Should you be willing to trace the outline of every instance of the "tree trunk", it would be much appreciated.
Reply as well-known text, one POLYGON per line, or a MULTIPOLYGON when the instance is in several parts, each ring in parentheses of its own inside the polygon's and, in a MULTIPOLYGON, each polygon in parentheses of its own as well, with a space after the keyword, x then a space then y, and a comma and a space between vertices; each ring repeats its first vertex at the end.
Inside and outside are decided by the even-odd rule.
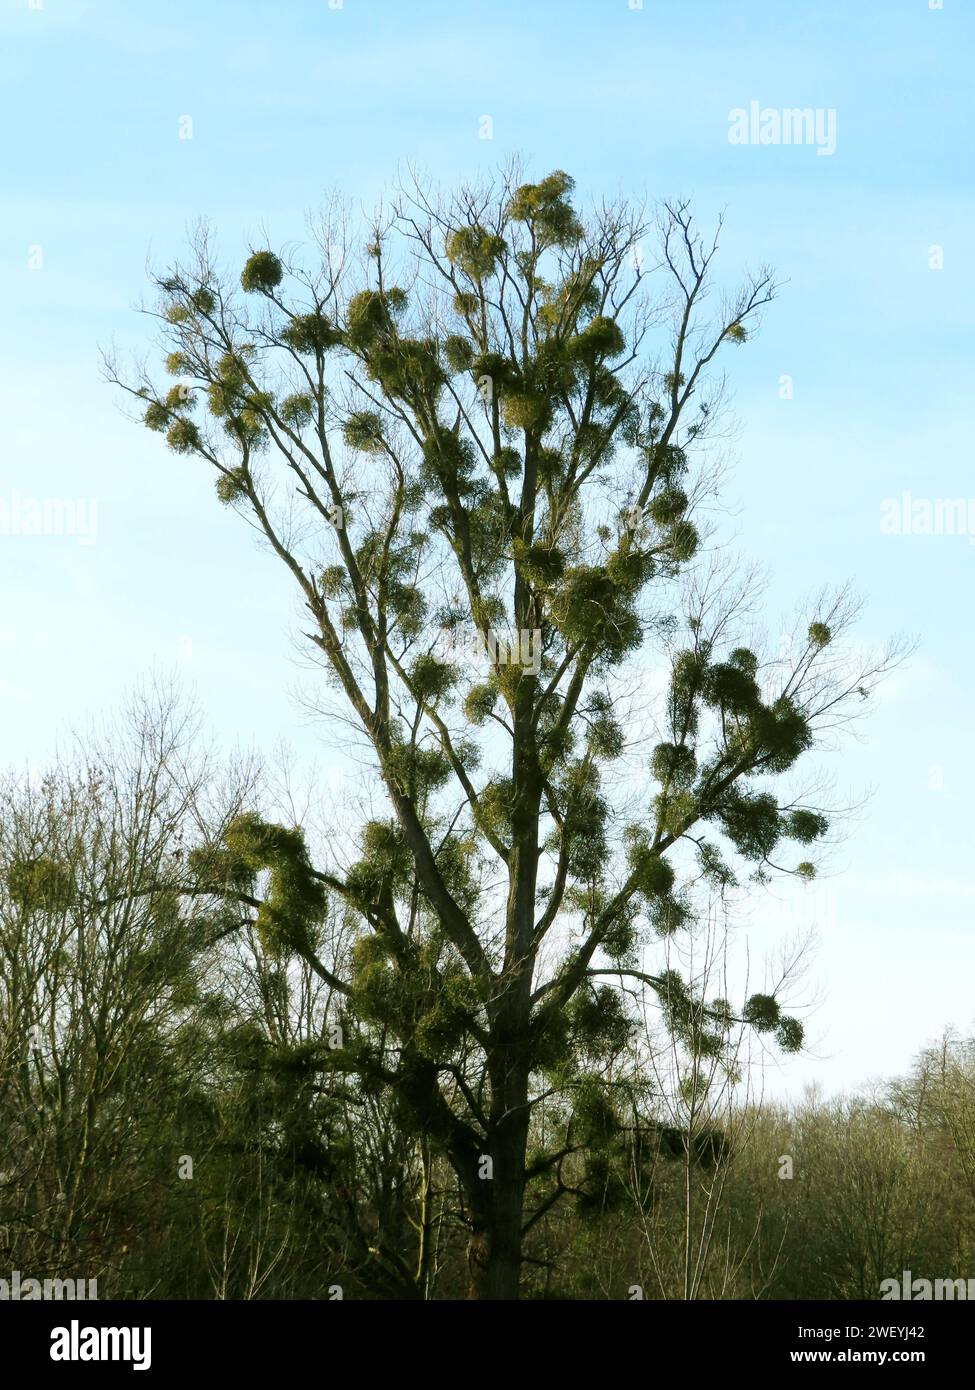
POLYGON ((503 1093, 504 1105, 485 1157, 491 1160, 490 1177, 478 1178, 476 1191, 471 1194, 473 1228, 469 1251, 472 1298, 488 1300, 513 1300, 519 1297, 522 1256, 522 1241, 526 1156, 528 1133, 527 1074, 521 1066, 514 1074, 509 1074, 503 1093))
MULTIPOLYGON (((503 986, 493 1008, 487 1062, 491 1085, 490 1125, 488 1133, 491 1176, 478 1181, 480 1205, 473 1205, 475 1224, 471 1254, 474 1297, 492 1300, 518 1299, 520 1287, 526 1159, 530 1116, 528 1103, 531 1041, 531 998, 535 956, 534 938, 539 850, 539 810, 544 784, 538 757, 534 727, 537 680, 523 671, 517 684, 513 712, 512 780, 515 790, 508 861, 508 895, 503 986)), ((538 450, 526 446, 525 475, 521 505, 523 538, 529 544, 533 535, 538 450)), ((516 573, 514 600, 515 627, 520 635, 534 628, 531 588, 520 573, 516 573)))
POLYGON ((519 1297, 522 1250, 525 1150, 523 1145, 507 1144, 499 1147, 494 1176, 490 1181, 490 1188, 484 1208, 475 1217, 470 1247, 472 1297, 481 1300, 513 1300, 519 1297), (510 1176, 504 1175, 508 1164, 514 1165, 510 1176))

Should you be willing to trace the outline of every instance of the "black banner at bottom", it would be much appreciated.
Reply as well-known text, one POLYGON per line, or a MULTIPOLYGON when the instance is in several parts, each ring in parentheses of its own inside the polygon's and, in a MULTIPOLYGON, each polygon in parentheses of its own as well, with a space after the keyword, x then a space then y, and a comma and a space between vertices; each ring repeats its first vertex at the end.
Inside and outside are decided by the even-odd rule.
POLYGON ((580 1351, 601 1346, 600 1356, 632 1355, 634 1344, 615 1338, 656 1337, 657 1353, 646 1343, 646 1374, 653 1375, 656 1356, 692 1367, 698 1377, 712 1370, 748 1372, 754 1369, 780 1372, 794 1365, 874 1365, 947 1370, 967 1354, 973 1320, 965 1301, 813 1303, 727 1302, 699 1303, 628 1302, 485 1304, 323 1301, 299 1302, 0 1302, 0 1367, 21 1377, 49 1371, 52 1381, 88 1371, 170 1377, 191 1372, 240 1371, 252 1376, 311 1359, 325 1373, 338 1371, 337 1357, 361 1357, 362 1371, 403 1373, 417 1353, 416 1334, 438 1340, 424 1343, 424 1362, 432 1351, 461 1349, 468 1336, 478 1359, 452 1361, 457 1374, 477 1375, 487 1355, 512 1358, 512 1371, 579 1369, 580 1351), (505 1341, 508 1328, 518 1341, 505 1341))

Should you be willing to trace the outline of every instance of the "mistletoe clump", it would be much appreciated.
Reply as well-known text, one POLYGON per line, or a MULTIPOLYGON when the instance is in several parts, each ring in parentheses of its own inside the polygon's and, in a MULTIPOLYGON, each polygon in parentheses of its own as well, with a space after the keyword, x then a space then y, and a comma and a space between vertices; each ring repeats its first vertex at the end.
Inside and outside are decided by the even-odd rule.
POLYGON ((241 275, 241 284, 245 292, 269 294, 280 285, 284 273, 281 261, 274 253, 268 250, 254 252, 247 261, 241 275))
POLYGON ((327 907, 326 888, 312 867, 302 831, 267 822, 255 813, 243 813, 228 825, 217 853, 209 861, 202 853, 196 862, 199 867, 209 869, 216 875, 215 889, 223 876, 223 884, 232 887, 244 884, 263 871, 268 871, 268 888, 257 910, 256 925, 263 946, 268 953, 277 956, 314 949, 315 930, 327 907))
POLYGON ((484 280, 496 272, 498 259, 506 251, 506 244, 502 237, 490 233, 480 225, 462 227, 450 233, 447 239, 446 248, 448 259, 474 281, 484 280))
POLYGON ((508 207, 508 215, 513 221, 530 222, 540 240, 544 245, 565 246, 578 242, 583 233, 583 228, 570 200, 575 181, 564 171, 558 170, 536 184, 525 184, 518 188, 508 207))
POLYGON ((281 333, 282 341, 296 353, 301 354, 322 355, 339 346, 343 341, 342 332, 325 314, 318 312, 295 315, 281 333))
POLYGON ((14 861, 9 867, 7 875, 7 885, 11 900, 23 911, 38 910, 46 912, 63 912, 72 905, 76 896, 76 887, 73 874, 68 866, 46 856, 40 856, 33 858, 14 861))

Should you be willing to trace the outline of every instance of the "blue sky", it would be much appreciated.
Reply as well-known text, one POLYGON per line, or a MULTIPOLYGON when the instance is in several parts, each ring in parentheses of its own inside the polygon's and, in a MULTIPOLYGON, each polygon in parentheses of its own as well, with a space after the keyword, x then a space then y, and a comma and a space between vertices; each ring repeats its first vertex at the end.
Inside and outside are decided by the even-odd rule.
POLYGON ((3 0, 0 4, 0 271, 3 422, 0 470, 0 760, 38 765, 68 724, 113 705, 153 665, 182 675, 222 740, 268 747, 283 738, 308 756, 321 744, 293 701, 295 608, 286 581, 232 514, 216 506, 207 473, 127 422, 99 377, 97 347, 114 337, 122 350, 146 347, 146 325, 132 310, 143 289, 146 255, 166 262, 200 214, 210 217, 229 261, 266 226, 273 244, 302 234, 304 213, 334 187, 368 208, 408 159, 448 182, 521 153, 537 175, 565 167, 586 194, 688 195, 706 224, 724 210, 723 273, 770 261, 786 284, 759 337, 732 358, 730 381, 739 428, 729 497, 737 546, 770 570, 769 625, 823 581, 853 578, 868 602, 859 632, 867 642, 900 630, 918 637, 917 655, 888 685, 860 739, 826 762, 843 794, 873 793, 834 860, 834 873, 787 910, 757 903, 752 941, 764 951, 793 919, 820 927, 810 986, 823 1000, 810 1025, 817 1047, 772 1078, 776 1091, 817 1079, 829 1091, 900 1069, 948 1023, 965 1028, 975 1016, 971 789, 975 760, 970 714, 975 658, 964 629, 975 564, 973 535, 882 534, 882 500, 975 498, 970 420, 975 284, 971 259, 971 72, 975 11, 965 0, 873 0, 802 3, 629 0, 349 0, 335 9, 322 0, 107 3, 96 0, 3 0), (835 110, 836 152, 822 157, 813 145, 731 145, 728 113, 756 101, 761 107, 835 110), (93 536, 17 534, 5 517, 20 498, 95 503, 93 536), (780 399, 782 376, 793 378, 793 399, 780 399))

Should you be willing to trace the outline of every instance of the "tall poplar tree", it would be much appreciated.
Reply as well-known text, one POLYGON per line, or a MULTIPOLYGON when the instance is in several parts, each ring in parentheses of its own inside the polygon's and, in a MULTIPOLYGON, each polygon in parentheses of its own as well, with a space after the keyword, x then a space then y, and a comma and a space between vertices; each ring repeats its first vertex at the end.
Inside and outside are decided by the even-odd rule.
POLYGON ((704 543, 695 502, 705 495, 720 394, 719 359, 745 342, 775 287, 765 270, 728 296, 709 295, 716 242, 699 235, 686 204, 666 205, 650 219, 624 203, 603 204, 584 216, 563 171, 531 183, 513 168, 488 185, 441 198, 414 183, 372 229, 360 258, 339 222, 323 218, 311 253, 257 246, 236 275, 221 273, 202 231, 188 260, 155 279, 172 386, 127 381, 147 427, 214 470, 217 499, 254 526, 292 577, 305 612, 305 635, 344 717, 370 751, 386 810, 357 826, 354 862, 313 863, 301 829, 243 816, 193 867, 202 886, 249 905, 268 952, 302 956, 344 1000, 344 1042, 321 1063, 391 1092, 402 1115, 455 1170, 468 1227, 473 1292, 484 1299, 517 1297, 528 1229, 550 1205, 605 1178, 607 1153, 631 1141, 606 1066, 628 1043, 630 992, 658 1002, 663 1021, 688 1047, 717 1056, 742 1018, 788 1052, 801 1047, 802 1027, 770 993, 736 1001, 708 998, 676 969, 654 969, 654 944, 690 928, 702 893, 725 891, 743 872, 814 874, 807 847, 828 829, 824 810, 783 789, 799 759, 858 706, 885 660, 857 662, 840 639, 854 609, 842 592, 805 616, 793 646, 772 656, 742 634, 742 591, 704 543), (358 938, 350 961, 331 958, 321 928, 329 899, 343 902, 358 938), (532 1109, 553 1096, 563 1118, 561 1144, 529 1154, 532 1109), (639 658, 649 723, 630 722, 623 676, 639 658), (568 1154, 578 1176, 562 1180, 568 1154))

